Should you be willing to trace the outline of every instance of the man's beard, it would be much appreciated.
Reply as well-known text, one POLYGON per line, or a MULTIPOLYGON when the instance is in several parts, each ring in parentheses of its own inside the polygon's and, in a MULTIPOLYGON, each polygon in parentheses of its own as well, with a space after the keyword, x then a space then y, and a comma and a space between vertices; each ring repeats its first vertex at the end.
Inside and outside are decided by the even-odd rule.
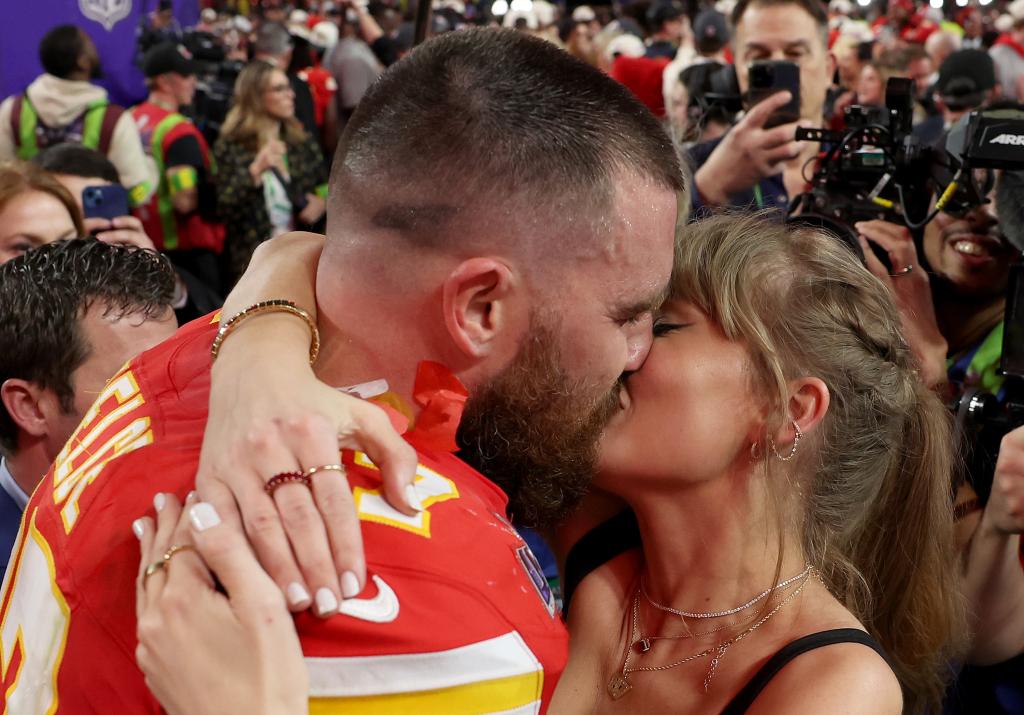
POLYGON ((492 380, 474 391, 467 403, 457 434, 461 457, 504 490, 509 497, 509 514, 517 524, 534 527, 553 524, 571 512, 587 491, 596 467, 599 439, 605 425, 618 408, 621 385, 617 384, 605 394, 595 397, 593 385, 567 377, 559 358, 556 332, 535 317, 531 322, 531 328, 513 362, 492 380))

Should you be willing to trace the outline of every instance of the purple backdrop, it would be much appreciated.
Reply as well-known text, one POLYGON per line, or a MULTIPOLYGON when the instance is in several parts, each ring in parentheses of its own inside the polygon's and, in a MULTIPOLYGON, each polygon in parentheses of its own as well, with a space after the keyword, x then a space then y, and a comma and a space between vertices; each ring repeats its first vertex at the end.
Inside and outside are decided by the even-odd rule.
MULTIPOLYGON (((0 98, 23 91, 32 80, 42 72, 38 59, 38 44, 47 31, 58 24, 76 24, 88 33, 98 48, 105 76, 99 83, 109 91, 112 101, 129 107, 145 96, 142 74, 133 63, 135 52, 135 35, 141 14, 152 12, 158 0, 2 0, 11 5, 0 27, 0 98)), ((198 18, 199 0, 173 0, 175 15, 183 27, 194 25, 198 18)))

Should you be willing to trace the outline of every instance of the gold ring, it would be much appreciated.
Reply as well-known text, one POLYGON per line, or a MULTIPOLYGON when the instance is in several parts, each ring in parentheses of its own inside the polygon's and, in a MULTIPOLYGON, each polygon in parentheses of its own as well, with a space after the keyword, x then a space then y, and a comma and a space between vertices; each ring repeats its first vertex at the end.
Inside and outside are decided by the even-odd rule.
POLYGON ((173 557, 177 554, 184 551, 195 551, 195 547, 188 544, 182 544, 178 545, 173 545, 163 554, 162 561, 164 564, 168 564, 173 557))
POLYGON ((143 575, 143 585, 144 587, 149 577, 166 567, 166 560, 162 559, 149 564, 146 568, 143 575))
POLYGON ((334 471, 344 475, 346 471, 344 466, 340 464, 330 464, 326 465, 318 466, 308 468, 302 475, 308 478, 319 472, 328 471, 334 471))

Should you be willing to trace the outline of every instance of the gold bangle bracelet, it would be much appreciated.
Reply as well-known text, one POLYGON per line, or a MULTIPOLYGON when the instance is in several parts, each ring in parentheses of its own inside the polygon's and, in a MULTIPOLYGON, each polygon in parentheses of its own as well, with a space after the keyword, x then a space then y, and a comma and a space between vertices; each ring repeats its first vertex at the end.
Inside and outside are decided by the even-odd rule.
POLYGON ((311 332, 311 341, 309 351, 309 361, 311 365, 315 363, 319 352, 320 342, 317 326, 309 313, 287 300, 277 299, 261 302, 251 305, 233 316, 220 327, 210 349, 211 355, 211 363, 215 361, 225 339, 246 319, 257 315, 275 312, 284 312, 298 317, 304 321, 311 332))

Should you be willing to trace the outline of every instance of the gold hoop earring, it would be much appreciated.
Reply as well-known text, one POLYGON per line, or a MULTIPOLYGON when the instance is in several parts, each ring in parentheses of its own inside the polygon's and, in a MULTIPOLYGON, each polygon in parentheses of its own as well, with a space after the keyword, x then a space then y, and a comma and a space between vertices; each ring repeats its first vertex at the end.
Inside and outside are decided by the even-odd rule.
POLYGON ((795 430, 795 435, 790 452, 787 456, 783 456, 779 453, 771 436, 768 437, 769 444, 773 453, 781 461, 787 462, 793 459, 796 454, 799 442, 803 434, 797 422, 794 420, 791 422, 795 430))

